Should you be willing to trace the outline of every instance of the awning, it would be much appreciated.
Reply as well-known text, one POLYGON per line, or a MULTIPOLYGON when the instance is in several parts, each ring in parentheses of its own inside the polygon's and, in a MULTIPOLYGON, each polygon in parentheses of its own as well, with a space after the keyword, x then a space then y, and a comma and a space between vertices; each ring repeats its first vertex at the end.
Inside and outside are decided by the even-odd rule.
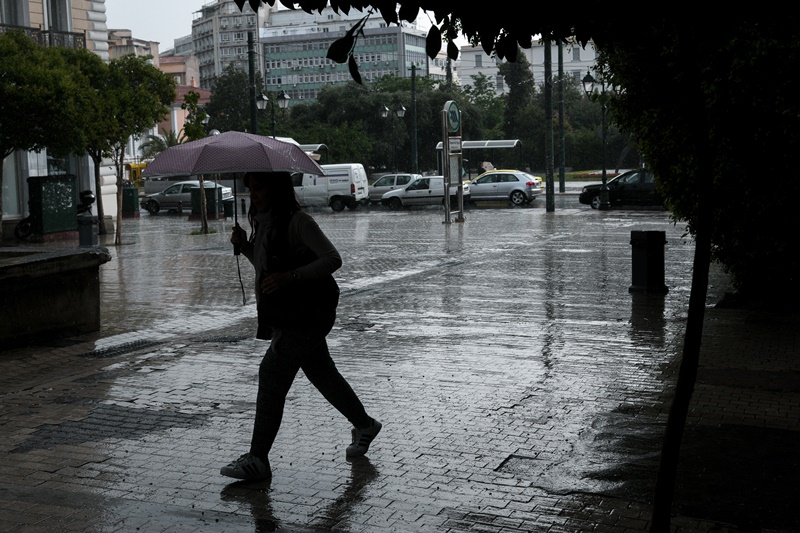
MULTIPOLYGON (((475 149, 500 148, 513 148, 522 144, 519 139, 512 139, 510 140, 490 140, 468 141, 462 141, 462 150, 475 149)), ((439 142, 436 147, 437 150, 442 150, 443 143, 439 142)))

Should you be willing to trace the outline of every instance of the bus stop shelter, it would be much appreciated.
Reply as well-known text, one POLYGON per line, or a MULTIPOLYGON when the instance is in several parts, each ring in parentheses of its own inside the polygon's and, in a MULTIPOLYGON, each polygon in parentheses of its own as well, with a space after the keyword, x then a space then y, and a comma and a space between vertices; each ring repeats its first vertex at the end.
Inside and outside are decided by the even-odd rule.
MULTIPOLYGON (((522 145, 520 139, 510 139, 508 140, 488 140, 462 141, 461 145, 462 147, 463 160, 468 162, 471 158, 467 155, 469 150, 484 150, 489 152, 487 156, 480 159, 494 163, 495 159, 495 149, 517 149, 522 150, 522 145)), ((443 147, 443 143, 439 142, 436 146, 437 154, 437 163, 440 175, 443 167, 441 157, 443 147)), ((470 176, 470 165, 465 165, 468 179, 470 176)), ((483 156, 482 151, 475 155, 483 156)))

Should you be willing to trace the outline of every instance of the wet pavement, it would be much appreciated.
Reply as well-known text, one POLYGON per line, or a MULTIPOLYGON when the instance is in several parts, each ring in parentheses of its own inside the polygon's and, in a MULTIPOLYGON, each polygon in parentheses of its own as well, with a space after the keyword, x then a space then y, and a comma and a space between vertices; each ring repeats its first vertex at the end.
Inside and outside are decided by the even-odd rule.
MULTIPOLYGON (((343 255, 344 265, 336 276, 342 290, 339 319, 328 340, 337 365, 383 428, 366 458, 350 461, 343 456, 350 437, 348 424, 300 374, 289 395, 284 421, 270 458, 275 478, 268 485, 232 483, 218 474, 219 467, 247 450, 253 419, 257 368, 267 344, 256 340, 252 267, 241 257, 245 304, 228 236, 232 221, 210 221, 214 235, 191 235, 200 223, 169 214, 123 220, 123 246, 108 246, 114 259, 101 267, 101 331, 34 347, 0 352, 0 531, 237 531, 484 531, 647 531, 663 432, 681 353, 690 287, 694 243, 660 210, 593 211, 571 194, 558 194, 555 213, 545 213, 543 199, 521 209, 497 204, 467 209, 464 223, 443 224, 443 211, 429 207, 396 212, 373 208, 342 212, 310 211, 343 255), (630 294, 632 230, 666 231, 665 295, 630 294)), ((673 523, 674 531, 798 531, 800 368, 797 316, 714 306, 730 288, 725 275, 712 272, 700 370, 683 447, 673 523)))

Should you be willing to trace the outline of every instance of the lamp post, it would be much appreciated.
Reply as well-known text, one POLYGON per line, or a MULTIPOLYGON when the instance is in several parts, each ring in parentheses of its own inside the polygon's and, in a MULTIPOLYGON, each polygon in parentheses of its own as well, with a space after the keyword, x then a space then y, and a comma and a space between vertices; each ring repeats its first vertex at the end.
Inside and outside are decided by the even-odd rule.
MULTIPOLYGON (((390 112, 389 108, 385 105, 382 105, 379 113, 382 118, 387 118, 390 112)), ((403 118, 406 112, 406 108, 402 105, 395 111, 398 118, 403 118)), ((395 150, 393 150, 394 167, 394 171, 397 172, 397 165, 396 148, 395 144, 395 150)))
MULTIPOLYGON (((607 184, 606 153, 607 140, 606 115, 606 87, 605 80, 601 79, 599 83, 600 85, 601 118, 602 158, 602 183, 600 191, 600 202, 599 209, 603 210, 607 210, 611 208, 609 197, 609 190, 607 184)), ((582 79, 584 91, 590 99, 596 98, 595 87, 598 82, 593 77, 588 71, 587 75, 582 79)))

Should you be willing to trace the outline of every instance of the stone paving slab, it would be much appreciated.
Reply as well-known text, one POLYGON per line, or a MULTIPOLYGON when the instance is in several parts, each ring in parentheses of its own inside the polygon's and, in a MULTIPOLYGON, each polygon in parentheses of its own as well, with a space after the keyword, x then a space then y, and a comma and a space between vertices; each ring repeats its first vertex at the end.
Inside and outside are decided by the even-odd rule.
MULTIPOLYGON (((538 202, 527 208, 490 207, 467 210, 465 224, 443 225, 440 210, 311 212, 342 253, 345 265, 337 275, 342 291, 339 319, 328 340, 337 365, 384 428, 365 459, 345 461, 349 425, 300 374, 289 394, 283 426, 271 454, 274 477, 270 484, 229 484, 217 469, 247 449, 253 419, 257 365, 267 345, 252 338, 255 330, 252 269, 243 257, 240 265, 247 301, 243 306, 236 265, 226 240, 231 221, 212 221, 216 234, 192 237, 193 223, 173 215, 124 220, 125 245, 112 248, 113 260, 102 267, 102 331, 51 344, 0 352, 0 531, 647 531, 660 444, 683 342, 693 246, 663 211, 597 211, 575 206, 574 196, 549 215, 538 202), (631 295, 630 233, 633 229, 666 231, 666 296, 631 295)), ((724 275, 713 272, 701 367, 686 437, 673 523, 675 531, 792 531, 800 528, 794 513, 800 397, 796 318, 712 307, 728 287, 724 275)))

